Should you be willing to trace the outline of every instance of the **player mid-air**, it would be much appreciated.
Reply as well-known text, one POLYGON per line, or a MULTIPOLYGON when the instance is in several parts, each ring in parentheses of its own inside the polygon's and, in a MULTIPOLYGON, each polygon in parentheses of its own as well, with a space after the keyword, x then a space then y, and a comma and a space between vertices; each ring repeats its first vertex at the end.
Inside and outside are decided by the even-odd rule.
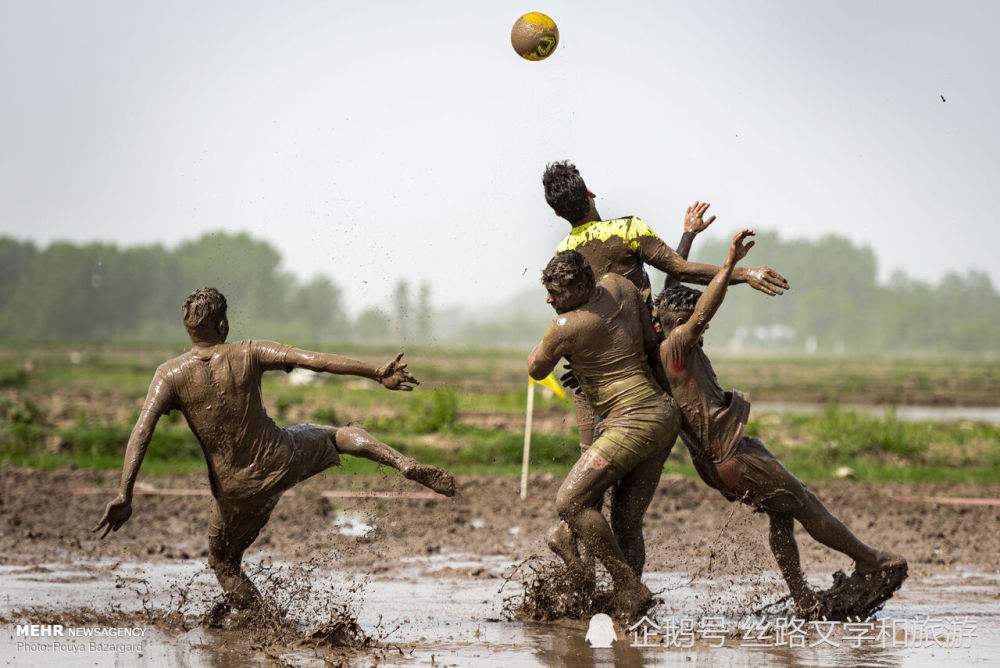
MULTIPOLYGON (((584 396, 602 418, 602 432, 584 452, 559 489, 556 500, 557 511, 577 542, 605 566, 613 581, 613 598, 616 616, 629 623, 653 603, 650 591, 639 579, 646 558, 641 529, 643 517, 657 485, 666 458, 678 434, 681 420, 675 404, 664 391, 665 382, 657 382, 648 360, 655 352, 659 342, 642 295, 631 282, 612 272, 597 280, 583 256, 573 250, 557 254, 543 270, 542 281, 557 315, 528 359, 529 374, 536 379, 545 378, 562 358, 569 359, 584 396), (597 506, 605 492, 615 486, 611 515, 618 527, 639 527, 635 532, 613 531, 597 506)), ((593 569, 573 549, 560 554, 566 562, 571 578, 584 583, 593 579, 593 569)))
POLYGON ((673 396, 683 415, 681 436, 702 479, 731 501, 743 501, 770 516, 770 546, 794 601, 797 615, 804 618, 868 616, 889 598, 906 577, 907 565, 903 558, 868 546, 854 535, 810 490, 786 470, 758 439, 744 435, 750 409, 749 398, 738 390, 724 392, 702 347, 702 336, 721 304, 737 262, 746 256, 754 242, 745 240, 754 233, 747 228, 734 237, 725 264, 702 293, 679 284, 666 288, 656 299, 656 315, 666 337, 660 345, 661 362, 673 396), (850 600, 846 607, 839 601, 819 596, 809 587, 802 571, 792 521, 798 521, 815 540, 854 559, 856 572, 840 589, 841 599, 850 600))
POLYGON ((194 291, 183 304, 182 317, 193 346, 189 351, 163 364, 156 370, 137 422, 127 443, 119 495, 111 501, 95 530, 116 531, 131 517, 133 492, 140 466, 160 416, 179 409, 202 447, 208 467, 210 487, 215 500, 209 531, 209 561, 226 595, 226 604, 243 610, 261 602, 259 592, 242 569, 242 555, 259 534, 282 495, 288 488, 338 463, 341 454, 365 458, 399 470, 408 479, 414 480, 445 496, 455 495, 454 477, 440 468, 421 464, 373 438, 363 428, 304 424, 281 428, 266 414, 261 397, 261 377, 268 370, 290 371, 298 367, 320 372, 360 376, 372 379, 388 389, 410 391, 418 382, 401 362, 402 353, 381 367, 333 354, 312 352, 273 342, 256 340, 226 343, 229 329, 226 298, 212 287, 194 291))

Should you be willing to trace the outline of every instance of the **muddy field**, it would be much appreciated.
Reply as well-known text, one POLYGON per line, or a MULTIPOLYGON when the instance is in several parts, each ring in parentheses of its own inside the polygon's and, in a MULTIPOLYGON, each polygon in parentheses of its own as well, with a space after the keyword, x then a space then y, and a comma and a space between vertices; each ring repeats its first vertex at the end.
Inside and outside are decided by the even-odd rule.
MULTIPOLYGON (((456 499, 364 497, 373 493, 423 493, 422 489, 395 476, 325 476, 309 481, 284 498, 247 558, 250 565, 323 563, 313 577, 342 587, 326 596, 348 598, 366 632, 387 635, 370 648, 321 654, 289 647, 263 652, 229 635, 195 626, 178 631, 153 625, 150 658, 183 646, 207 653, 206 665, 235 665, 251 658, 306 664, 320 656, 359 664, 423 661, 433 654, 455 661, 564 664, 565 652, 578 653, 585 665, 600 659, 583 643, 580 622, 529 624, 503 621, 503 599, 518 591, 518 576, 504 584, 521 559, 546 555, 543 536, 554 520, 551 504, 559 481, 547 475, 533 478, 529 500, 519 501, 516 478, 499 477, 464 478, 456 499)), ((177 583, 194 582, 205 597, 213 595, 216 587, 205 567, 205 531, 211 504, 204 474, 158 477, 136 498, 134 518, 119 532, 102 541, 88 532, 100 515, 118 476, 116 472, 7 470, 0 471, 0 579, 7 594, 0 608, 8 621, 37 620, 41 608, 56 616, 74 614, 80 623, 100 623, 100 612, 118 606, 128 611, 141 603, 130 583, 141 582, 162 605, 177 583)), ((1000 486, 865 484, 847 481, 815 487, 818 494, 865 539, 909 558, 911 578, 884 614, 910 614, 928 602, 936 613, 971 611, 990 629, 979 649, 995 646, 999 612, 1000 506, 950 505, 913 500, 909 497, 1000 498, 1000 486), (956 599, 956 581, 967 593, 956 599)), ((766 542, 766 519, 725 501, 688 479, 664 478, 646 519, 649 581, 665 590, 663 609, 671 613, 737 618, 781 596, 766 542)), ((828 587, 832 571, 851 566, 800 532, 803 564, 815 585, 828 587)), ((634 660, 656 663, 668 656, 648 650, 630 656, 634 660)), ((757 662, 757 655, 734 654, 732 662, 757 662)), ((692 656, 700 661, 713 655, 704 647, 692 656)))
MULTIPOLYGON (((321 493, 383 491, 424 494, 426 490, 394 475, 338 477, 335 473, 314 479, 286 493, 253 550, 288 559, 305 559, 320 551, 335 551, 344 566, 382 568, 405 556, 461 552, 515 557, 544 553, 543 533, 553 524, 552 502, 560 480, 548 475, 532 478, 529 497, 524 503, 517 497, 517 479, 502 477, 459 478, 459 494, 453 499, 328 498, 321 493), (362 540, 339 533, 335 522, 343 510, 361 514, 376 529, 362 540)), ((210 496, 136 495, 134 516, 122 530, 102 541, 86 530, 97 522, 117 482, 118 472, 9 470, 0 471, 0 564, 14 564, 106 558, 163 560, 206 557, 205 531, 212 503, 210 496), (93 494, 93 488, 107 488, 107 494, 93 494)), ((1000 569, 1000 506, 952 506, 894 500, 909 496, 1000 497, 1000 486, 913 485, 900 483, 863 484, 844 481, 813 488, 860 536, 909 557, 912 573, 932 573, 959 563, 990 571, 1000 569)), ((688 479, 665 477, 647 514, 649 568, 656 570, 692 570, 701 566, 727 518, 726 536, 737 536, 750 547, 739 552, 746 561, 771 566, 766 544, 766 518, 729 503, 712 491, 688 479)), ((849 565, 807 538, 803 539, 803 559, 816 571, 849 565)), ((159 489, 189 489, 209 493, 205 474, 148 478, 159 489)), ((715 546, 724 560, 737 557, 730 550, 715 546)))
MULTIPOLYGON (((359 422, 401 450, 459 472, 459 495, 453 499, 432 496, 415 484, 356 461, 301 485, 284 497, 247 557, 248 570, 267 598, 283 611, 279 619, 232 618, 220 629, 203 621, 220 592, 207 563, 206 529, 212 504, 202 454, 179 414, 162 419, 140 475, 132 520, 102 542, 91 532, 119 481, 122 451, 152 370, 171 350, 75 348, 59 346, 31 350, 30 363, 14 363, 13 351, 0 349, 0 629, 0 654, 4 665, 398 665, 650 665, 666 663, 897 665, 908 660, 966 665, 1000 655, 1000 517, 997 456, 1000 440, 996 417, 1000 363, 969 360, 720 360, 725 383, 751 389, 756 400, 751 428, 864 539, 909 558, 911 576, 877 621, 945 619, 974 625, 978 634, 970 646, 917 645, 870 642, 812 648, 746 647, 739 636, 747 620, 780 618, 782 606, 755 613, 784 595, 767 542, 767 519, 726 501, 694 480, 678 447, 665 475, 647 516, 647 583, 664 601, 654 611, 657 620, 722 619, 728 635, 722 650, 700 640, 689 646, 639 648, 622 628, 613 649, 592 649, 585 640, 587 619, 537 623, 514 615, 524 582, 549 558, 543 538, 555 521, 553 502, 560 478, 575 455, 577 442, 569 403, 542 392, 536 398, 535 440, 529 499, 520 501, 515 471, 520 468, 524 402, 524 355, 415 351, 410 366, 426 383, 414 394, 387 393, 363 380, 271 374, 263 383, 267 409, 282 424, 310 421, 338 424, 359 422), (53 655, 42 638, 18 637, 16 623, 142 629, 139 646, 95 650, 71 642, 53 655), (847 411, 816 404, 831 398, 855 407, 847 411)), ((830 587, 833 571, 852 566, 799 531, 803 563, 814 587, 830 587)), ((357 356, 376 362, 383 352, 358 349, 357 356)))

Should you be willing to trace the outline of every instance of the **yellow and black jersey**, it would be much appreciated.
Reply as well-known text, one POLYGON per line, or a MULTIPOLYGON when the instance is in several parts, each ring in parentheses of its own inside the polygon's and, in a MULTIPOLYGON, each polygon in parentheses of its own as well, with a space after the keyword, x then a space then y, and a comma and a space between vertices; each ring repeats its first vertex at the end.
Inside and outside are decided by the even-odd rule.
POLYGON ((652 229, 638 216, 628 216, 609 220, 592 221, 573 227, 569 234, 558 244, 557 252, 572 250, 580 252, 590 265, 597 279, 607 273, 616 273, 630 280, 640 291, 644 299, 649 300, 651 296, 651 285, 643 264, 649 264, 665 271, 670 257, 677 254, 660 239, 652 229))

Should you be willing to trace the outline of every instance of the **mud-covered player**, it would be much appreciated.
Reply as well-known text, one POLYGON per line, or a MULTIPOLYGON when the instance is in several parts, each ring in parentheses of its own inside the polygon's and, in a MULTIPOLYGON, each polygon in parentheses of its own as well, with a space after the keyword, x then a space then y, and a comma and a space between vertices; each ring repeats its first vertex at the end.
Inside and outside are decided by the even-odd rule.
POLYGON ((134 484, 159 417, 174 410, 181 411, 203 450, 207 462, 210 485, 215 502, 209 530, 209 560, 230 605, 240 609, 251 608, 262 600, 258 591, 242 569, 242 556, 266 523, 285 490, 339 462, 341 454, 361 457, 399 470, 404 476, 448 497, 455 494, 454 479, 446 471, 416 462, 377 440, 361 428, 304 424, 281 428, 266 413, 261 396, 261 378, 265 371, 301 369, 366 377, 391 390, 410 391, 418 382, 401 362, 402 355, 379 367, 338 355, 309 351, 270 341, 255 340, 226 343, 229 329, 226 298, 212 287, 194 291, 183 303, 182 316, 193 346, 189 351, 162 364, 155 372, 137 422, 127 443, 119 494, 108 506, 95 531, 115 532, 131 517, 134 484))
POLYGON ((702 336, 721 304, 737 262, 746 256, 754 242, 746 240, 754 233, 747 228, 734 237, 725 263, 703 293, 679 284, 666 288, 656 299, 656 315, 666 337, 660 345, 661 362, 675 400, 684 418, 681 436, 702 479, 731 501, 741 501, 770 516, 770 546, 793 599, 797 615, 805 618, 859 616, 865 617, 879 607, 898 587, 907 574, 907 563, 901 557, 866 545, 768 451, 760 440, 744 434, 750 411, 749 397, 737 390, 723 391, 702 345, 702 336), (792 522, 798 521, 815 540, 852 558, 857 566, 854 574, 840 592, 851 601, 845 606, 829 598, 821 598, 809 587, 802 571, 792 522))
MULTIPOLYGON (((602 433, 586 449, 559 489, 556 500, 557 511, 579 544, 604 565, 613 580, 615 615, 629 623, 652 603, 650 591, 640 580, 645 554, 641 528, 644 514, 658 482, 666 456, 677 436, 681 420, 675 405, 656 380, 648 359, 657 349, 658 340, 644 298, 630 281, 612 272, 597 280, 583 256, 573 250, 556 254, 543 271, 542 280, 557 315, 528 359, 529 374, 536 379, 545 378, 563 357, 570 362, 585 398, 602 418, 602 433), (613 532, 597 505, 610 487, 616 488, 610 513, 618 526, 638 527, 638 532, 613 532)), ((593 570, 574 549, 562 554, 572 578, 582 583, 593 580, 593 570)))

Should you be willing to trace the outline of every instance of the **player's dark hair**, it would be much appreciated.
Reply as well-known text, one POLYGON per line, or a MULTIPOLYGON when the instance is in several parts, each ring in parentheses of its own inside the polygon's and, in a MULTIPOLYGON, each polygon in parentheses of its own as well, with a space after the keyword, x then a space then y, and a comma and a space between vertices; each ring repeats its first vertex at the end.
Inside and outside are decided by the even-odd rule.
POLYGON ((227 316, 227 302, 225 296, 215 288, 205 287, 192 292, 185 300, 181 309, 184 323, 188 331, 194 331, 206 324, 216 325, 227 316))
POLYGON ((553 209, 557 215, 565 219, 573 225, 578 222, 589 212, 590 204, 587 188, 578 170, 574 164, 568 161, 558 161, 547 165, 542 177, 546 201, 553 209))
POLYGON ((701 295, 701 291, 691 288, 682 284, 677 284, 664 289, 656 298, 655 303, 657 310, 673 309, 678 310, 684 310, 693 309, 701 295))
POLYGON ((570 250, 557 253, 548 263, 541 274, 541 281, 543 285, 567 288, 580 283, 591 288, 596 284, 592 269, 580 253, 570 250))

